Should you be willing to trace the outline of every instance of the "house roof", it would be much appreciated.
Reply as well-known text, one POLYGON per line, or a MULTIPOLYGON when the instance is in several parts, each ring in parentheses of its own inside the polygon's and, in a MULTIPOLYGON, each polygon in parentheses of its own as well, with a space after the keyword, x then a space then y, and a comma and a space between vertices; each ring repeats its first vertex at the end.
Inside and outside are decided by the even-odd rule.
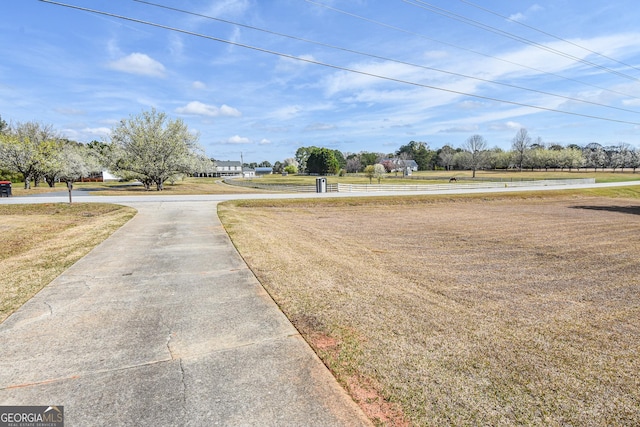
POLYGON ((396 165, 401 164, 401 161, 405 166, 412 167, 416 167, 418 166, 416 161, 412 159, 408 159, 404 160, 395 158, 390 159, 389 158, 385 159, 384 159, 380 162, 385 161, 390 161, 394 164, 396 165))
POLYGON ((228 166, 226 167, 235 166, 241 166, 241 162, 239 161, 220 161, 216 160, 215 162, 216 166, 228 166))

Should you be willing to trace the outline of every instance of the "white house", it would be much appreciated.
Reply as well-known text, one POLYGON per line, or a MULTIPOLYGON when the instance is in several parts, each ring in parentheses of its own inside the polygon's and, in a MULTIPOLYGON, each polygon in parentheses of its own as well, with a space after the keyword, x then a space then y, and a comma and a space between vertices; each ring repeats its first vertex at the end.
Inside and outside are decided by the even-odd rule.
POLYGON ((87 177, 83 177, 79 180, 82 182, 108 182, 119 181, 122 179, 112 174, 106 170, 98 172, 91 172, 87 177))
POLYGON ((242 168, 242 165, 240 161, 220 161, 216 160, 214 163, 214 169, 210 171, 195 173, 194 176, 197 177, 251 177, 255 175, 255 171, 252 169, 242 168))
POLYGON ((407 169, 411 171, 418 171, 418 165, 416 161, 411 159, 404 159, 393 158, 389 159, 385 159, 380 162, 390 161, 395 167, 390 171, 395 172, 405 172, 407 169))
POLYGON ((241 161, 215 161, 216 176, 241 176, 243 171, 241 161))

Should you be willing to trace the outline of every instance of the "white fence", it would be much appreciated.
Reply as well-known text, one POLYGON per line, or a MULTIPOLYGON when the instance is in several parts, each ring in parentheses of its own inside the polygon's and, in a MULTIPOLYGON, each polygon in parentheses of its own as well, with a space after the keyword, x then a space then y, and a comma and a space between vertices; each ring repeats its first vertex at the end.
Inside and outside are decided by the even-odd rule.
MULTIPOLYGON (((399 185, 389 184, 326 184, 326 192, 352 192, 356 193, 371 192, 395 192, 428 191, 459 189, 506 188, 507 187, 530 187, 551 186, 574 185, 583 185, 596 183, 594 178, 578 179, 539 180, 504 182, 497 182, 485 181, 473 182, 465 180, 454 183, 432 184, 403 184, 399 185)), ((232 185, 262 189, 271 191, 294 192, 317 192, 316 185, 290 185, 264 184, 253 181, 243 181, 232 179, 226 179, 225 182, 232 185)))
POLYGON ((422 185, 418 184, 395 185, 389 184, 337 184, 337 192, 390 192, 423 191, 430 191, 460 189, 504 188, 511 187, 531 187, 550 186, 573 185, 583 185, 595 183, 595 178, 586 178, 584 179, 546 180, 528 181, 502 182, 469 182, 463 181, 454 183, 440 184, 426 184, 422 185))
MULTIPOLYGON (((253 180, 247 181, 242 181, 234 179, 225 179, 224 182, 228 184, 243 187, 261 189, 271 191, 294 192, 317 192, 316 185, 307 185, 285 184, 265 184, 257 182, 253 180)), ((327 184, 326 187, 327 192, 338 192, 338 184, 327 184)))

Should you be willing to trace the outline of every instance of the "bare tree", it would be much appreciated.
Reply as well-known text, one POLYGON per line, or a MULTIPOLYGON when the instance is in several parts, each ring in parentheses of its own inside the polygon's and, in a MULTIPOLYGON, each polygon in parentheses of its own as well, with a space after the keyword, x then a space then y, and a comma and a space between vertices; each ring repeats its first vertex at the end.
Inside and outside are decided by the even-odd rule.
POLYGON ((529 148, 531 144, 531 139, 528 132, 525 128, 521 128, 516 134, 512 141, 512 149, 514 153, 514 160, 516 165, 521 172, 523 165, 525 159, 526 153, 529 148))
POLYGON ((360 156, 357 154, 347 158, 346 165, 346 169, 348 173, 356 173, 360 171, 362 167, 361 162, 360 156))
POLYGON ((466 166, 473 171, 472 177, 475 178, 476 170, 484 167, 486 159, 486 153, 487 141, 480 135, 476 134, 468 138, 463 145, 463 149, 470 155, 464 157, 467 163, 466 166))
POLYGON ((451 170, 454 162, 454 157, 456 152, 453 148, 446 144, 441 150, 439 156, 441 163, 445 168, 447 170, 451 170))

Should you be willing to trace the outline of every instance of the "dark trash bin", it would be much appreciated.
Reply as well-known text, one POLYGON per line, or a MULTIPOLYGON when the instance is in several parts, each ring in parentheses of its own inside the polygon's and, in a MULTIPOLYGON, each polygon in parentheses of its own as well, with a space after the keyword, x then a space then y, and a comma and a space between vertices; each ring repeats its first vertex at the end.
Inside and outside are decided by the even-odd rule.
POLYGON ((0 197, 9 197, 12 195, 11 186, 11 182, 9 181, 0 181, 0 197))

